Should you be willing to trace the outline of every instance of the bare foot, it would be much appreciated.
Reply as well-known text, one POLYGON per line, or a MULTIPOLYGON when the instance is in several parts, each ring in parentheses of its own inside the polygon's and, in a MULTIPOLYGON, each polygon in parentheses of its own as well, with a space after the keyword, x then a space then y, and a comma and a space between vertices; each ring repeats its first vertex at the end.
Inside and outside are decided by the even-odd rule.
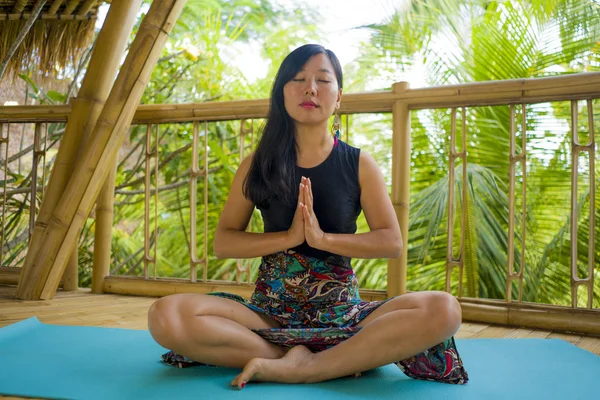
POLYGON ((307 367, 313 359, 314 355, 307 347, 301 345, 292 348, 281 359, 272 359, 254 358, 247 363, 242 372, 232 381, 231 385, 236 388, 242 389, 249 381, 263 381, 287 383, 305 383, 310 380, 309 369, 307 367))

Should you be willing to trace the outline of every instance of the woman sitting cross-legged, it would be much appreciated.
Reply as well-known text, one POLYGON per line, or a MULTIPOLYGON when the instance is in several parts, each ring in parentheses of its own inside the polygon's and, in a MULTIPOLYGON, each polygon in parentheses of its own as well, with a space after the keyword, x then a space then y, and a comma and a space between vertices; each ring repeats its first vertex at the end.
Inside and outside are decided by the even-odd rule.
MULTIPOLYGON (((448 340, 457 332, 461 322, 461 307, 454 297, 444 292, 422 292, 406 294, 382 301, 361 301, 357 281, 351 266, 351 258, 395 258, 401 254, 402 240, 398 222, 381 173, 371 155, 341 141, 338 134, 329 134, 328 120, 339 109, 342 96, 342 73, 339 61, 332 52, 318 45, 305 45, 291 52, 282 63, 273 86, 268 117, 257 150, 242 162, 236 174, 215 235, 214 250, 218 258, 263 258, 251 300, 223 293, 171 295, 156 301, 149 310, 149 329, 156 342, 175 353, 195 362, 243 369, 231 384, 242 389, 251 380, 297 383, 322 381, 354 374, 412 357, 448 340), (350 333, 321 347, 310 345, 328 338, 318 338, 318 328, 339 328, 350 333), (264 222, 264 233, 245 232, 255 206, 261 211, 264 222), (356 234, 356 222, 362 208, 370 229, 367 233, 356 234), (280 345, 264 338, 259 332, 278 332, 284 337, 280 345), (286 329, 297 336, 298 342, 286 335, 286 329)), ((445 369, 464 371, 457 353, 445 369)))

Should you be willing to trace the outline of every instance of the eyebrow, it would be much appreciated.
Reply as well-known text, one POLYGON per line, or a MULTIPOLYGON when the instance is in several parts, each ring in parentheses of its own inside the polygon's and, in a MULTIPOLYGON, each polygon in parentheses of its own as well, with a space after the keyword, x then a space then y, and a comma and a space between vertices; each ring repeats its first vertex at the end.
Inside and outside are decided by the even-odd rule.
MULTIPOLYGON (((321 68, 323 69, 319 69, 318 72, 324 72, 332 74, 330 73, 333 73, 329 70, 325 68, 321 68)), ((304 67, 303 69, 298 72, 303 72, 305 71, 304 67)))

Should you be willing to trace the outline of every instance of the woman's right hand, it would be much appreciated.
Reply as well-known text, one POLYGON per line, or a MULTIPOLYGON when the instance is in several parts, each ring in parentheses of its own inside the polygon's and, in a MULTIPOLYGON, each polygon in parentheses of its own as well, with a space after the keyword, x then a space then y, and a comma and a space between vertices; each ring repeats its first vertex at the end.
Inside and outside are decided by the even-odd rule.
POLYGON ((290 242, 290 248, 298 246, 304 242, 305 238, 304 221, 303 214, 304 202, 302 201, 304 196, 304 184, 300 182, 300 187, 298 199, 297 206, 292 223, 290 227, 287 232, 290 242))

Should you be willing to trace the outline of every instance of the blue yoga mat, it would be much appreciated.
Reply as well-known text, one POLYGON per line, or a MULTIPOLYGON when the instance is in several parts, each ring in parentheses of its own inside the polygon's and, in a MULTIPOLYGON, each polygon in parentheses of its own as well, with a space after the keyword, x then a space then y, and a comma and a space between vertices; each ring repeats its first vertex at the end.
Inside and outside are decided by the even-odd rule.
POLYGON ((197 367, 178 369, 158 361, 165 350, 154 342, 147 331, 94 327, 45 325, 34 317, 0 329, 0 394, 34 397, 79 399, 257 399, 404 399, 478 399, 597 399, 600 392, 600 357, 561 340, 529 339, 471 339, 457 340, 457 346, 470 377, 469 384, 461 386, 414 380, 406 377, 396 366, 390 365, 366 372, 359 379, 343 378, 323 383, 299 385, 264 383, 250 383, 241 391, 230 388, 229 384, 240 370, 225 368, 197 367))

